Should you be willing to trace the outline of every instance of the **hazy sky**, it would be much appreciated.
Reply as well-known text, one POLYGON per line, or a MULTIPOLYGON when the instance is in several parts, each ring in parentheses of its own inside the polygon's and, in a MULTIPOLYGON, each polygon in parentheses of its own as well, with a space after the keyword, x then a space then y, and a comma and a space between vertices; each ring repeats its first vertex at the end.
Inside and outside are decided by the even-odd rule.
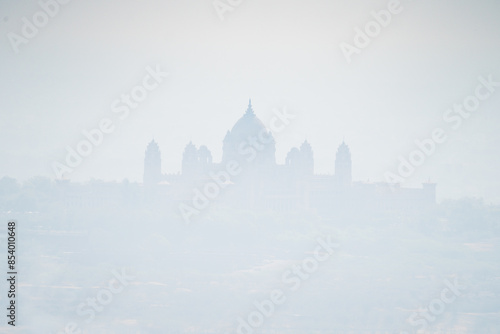
POLYGON ((429 179, 438 183, 438 197, 480 196, 500 203, 499 156, 500 86, 456 131, 442 119, 445 111, 474 92, 480 76, 500 80, 500 1, 431 0, 401 1, 402 11, 392 17, 390 24, 348 63, 339 46, 342 42, 353 44, 355 26, 362 28, 373 19, 369 13, 387 8, 389 1, 281 0, 244 0, 220 19, 211 1, 126 0, 90 1, 74 0, 59 7, 59 12, 15 53, 7 35, 10 31, 22 36, 23 16, 30 21, 41 8, 37 1, 1 0, 0 5, 0 65, 0 177, 7 175, 23 180, 35 175, 55 176, 51 166, 54 161, 64 162, 67 145, 74 148, 83 139, 82 130, 96 128, 103 118, 110 118, 117 128, 68 177, 75 181, 97 178, 120 181, 125 178, 135 181, 142 180, 144 149, 153 136, 160 145, 164 173, 180 172, 183 149, 188 142, 208 146, 217 162, 221 159, 223 136, 243 114, 251 96, 255 113, 266 125, 273 115, 273 108, 285 108, 297 116, 283 132, 276 134, 278 163, 283 163, 287 152, 306 138, 314 148, 316 173, 333 173, 335 152, 343 137, 352 150, 354 180, 382 181, 387 171, 396 172, 399 154, 406 157, 416 148, 414 141, 429 138, 434 128, 441 127, 449 137, 407 180, 406 185, 413 186, 429 179), (122 121, 111 110, 111 103, 143 81, 148 66, 158 66, 170 76, 122 121))

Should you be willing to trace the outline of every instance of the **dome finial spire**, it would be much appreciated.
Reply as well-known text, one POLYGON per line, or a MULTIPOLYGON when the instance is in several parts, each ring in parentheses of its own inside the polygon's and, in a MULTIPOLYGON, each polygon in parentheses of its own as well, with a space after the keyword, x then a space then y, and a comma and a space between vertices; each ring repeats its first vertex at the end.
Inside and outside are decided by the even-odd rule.
POLYGON ((251 98, 250 97, 248 107, 246 113, 247 114, 254 114, 251 102, 251 98))

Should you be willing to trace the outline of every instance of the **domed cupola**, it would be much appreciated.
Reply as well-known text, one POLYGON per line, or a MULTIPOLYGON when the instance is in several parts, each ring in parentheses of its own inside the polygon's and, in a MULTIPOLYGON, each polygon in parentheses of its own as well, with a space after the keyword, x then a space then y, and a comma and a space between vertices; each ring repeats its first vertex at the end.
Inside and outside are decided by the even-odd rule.
POLYGON ((158 145, 153 139, 148 145, 145 153, 143 183, 147 186, 152 186, 160 183, 162 177, 161 170, 161 153, 158 145))
POLYGON ((263 133, 267 134, 267 130, 263 123, 257 118, 253 110, 250 99, 248 107, 245 113, 235 124, 231 130, 230 133, 233 140, 236 139, 246 140, 250 136, 257 136, 263 133))
POLYGON ((255 114, 250 99, 246 112, 235 124, 231 130, 227 132, 223 142, 223 161, 235 160, 241 162, 260 162, 275 163, 275 143, 273 138, 271 132, 267 130, 264 124, 259 120, 255 114), (251 155, 250 150, 253 150, 257 153, 255 159, 250 159, 251 155))
POLYGON ((336 154, 335 165, 335 178, 338 185, 345 187, 350 185, 352 181, 352 170, 351 155, 349 147, 344 142, 339 146, 336 154))

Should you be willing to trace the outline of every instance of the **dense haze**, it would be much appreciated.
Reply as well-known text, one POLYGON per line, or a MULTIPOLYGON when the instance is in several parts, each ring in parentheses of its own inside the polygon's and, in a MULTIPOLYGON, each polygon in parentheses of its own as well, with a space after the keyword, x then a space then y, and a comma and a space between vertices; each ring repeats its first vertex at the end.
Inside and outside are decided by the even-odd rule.
POLYGON ((345 1, 329 0, 207 0, 203 1, 167 0, 57 0, 25 1, 1 0, 0 11, 0 185, 0 270, 7 273, 7 241, 16 236, 16 285, 3 279, 0 288, 2 310, 15 299, 17 316, 15 329, 1 313, 0 333, 55 334, 352 334, 399 333, 494 334, 499 332, 500 262, 500 192, 498 144, 500 140, 500 1, 429 0, 345 1), (7 290, 15 287, 18 296, 5 298, 7 290))
POLYGON ((264 122, 271 117, 273 108, 286 108, 298 116, 291 127, 276 137, 278 162, 283 162, 289 149, 307 139, 314 150, 316 172, 333 174, 335 149, 345 137, 353 152, 353 176, 355 180, 383 181, 385 172, 396 170, 399 154, 405 157, 416 148, 414 141, 429 137, 435 127, 443 127, 449 137, 404 184, 416 185, 429 179, 438 183, 438 199, 475 196, 498 202, 497 154, 499 93, 493 94, 456 131, 443 121, 445 111, 475 91, 479 75, 499 80, 498 60, 500 56, 500 4, 496 1, 402 1, 402 9, 368 46, 353 56, 349 65, 340 48, 342 42, 353 44, 355 26, 362 27, 372 19, 370 12, 387 9, 388 1, 243 1, 231 11, 224 12, 222 21, 211 1, 73 1, 61 6, 59 12, 27 43, 18 45, 19 52, 15 53, 7 36, 9 32, 21 34, 24 16, 30 18, 41 8, 36 1, 17 2, 5 0, 0 7, 0 32, 5 36, 0 43, 2 65, 0 115, 0 148, 3 155, 0 174, 24 180, 38 174, 55 178, 51 163, 64 160, 67 146, 73 147, 82 139, 81 130, 97 127, 102 118, 109 117, 116 121, 116 129, 68 178, 75 181, 92 179, 141 181, 145 146, 154 137, 161 145, 164 173, 178 173, 184 147, 191 140, 197 145, 208 145, 216 161, 220 160, 224 135, 244 111, 249 97, 253 99, 255 112, 264 122), (112 102, 141 82, 148 66, 157 66, 171 75, 122 122, 111 110, 112 102))

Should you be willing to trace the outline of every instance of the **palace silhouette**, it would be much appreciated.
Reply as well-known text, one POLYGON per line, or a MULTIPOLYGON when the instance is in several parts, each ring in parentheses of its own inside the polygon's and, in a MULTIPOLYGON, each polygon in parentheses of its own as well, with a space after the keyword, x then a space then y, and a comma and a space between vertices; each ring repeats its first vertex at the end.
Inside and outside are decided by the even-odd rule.
POLYGON ((223 153, 221 162, 213 162, 211 153, 207 147, 203 145, 198 148, 191 142, 186 145, 183 155, 181 174, 162 174, 161 153, 158 143, 153 140, 148 144, 145 152, 143 184, 146 201, 177 205, 205 206, 209 202, 217 202, 234 208, 279 211, 313 211, 325 215, 334 215, 340 213, 390 214, 391 216, 412 215, 429 211, 435 204, 435 193, 436 185, 432 183, 424 183, 421 188, 402 188, 399 184, 356 182, 352 180, 352 166, 350 149, 344 141, 336 150, 335 171, 333 175, 314 175, 314 162, 313 149, 306 139, 299 148, 295 147, 290 150, 283 165, 277 164, 275 158, 275 141, 272 134, 257 117, 254 112, 250 101, 247 110, 226 135, 223 141, 223 153))

